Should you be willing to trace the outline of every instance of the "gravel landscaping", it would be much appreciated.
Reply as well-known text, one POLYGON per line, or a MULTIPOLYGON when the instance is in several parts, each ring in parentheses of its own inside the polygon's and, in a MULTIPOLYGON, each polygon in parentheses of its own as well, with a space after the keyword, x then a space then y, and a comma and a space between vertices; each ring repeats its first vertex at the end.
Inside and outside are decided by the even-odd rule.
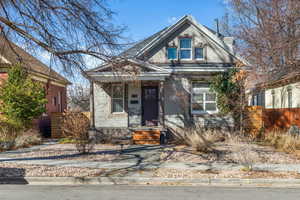
POLYGON ((191 178, 189 179, 198 178, 208 178, 212 179, 221 178, 237 178, 246 179, 265 178, 286 179, 293 178, 300 179, 300 174, 296 172, 277 172, 255 171, 211 171, 189 170, 167 169, 166 168, 164 169, 159 169, 154 172, 153 177, 170 178, 191 178))
POLYGON ((277 151, 272 147, 266 146, 262 146, 255 144, 243 143, 235 144, 217 143, 215 146, 215 151, 211 152, 203 153, 195 152, 189 147, 184 146, 180 146, 173 148, 168 148, 163 151, 160 157, 162 161, 169 162, 181 162, 204 163, 220 162, 223 163, 237 163, 237 164, 245 162, 257 163, 278 164, 300 164, 300 160, 299 156, 282 152, 277 151))
POLYGON ((300 173, 300 160, 298 156, 276 151, 271 147, 258 145, 253 143, 223 143, 216 143, 213 151, 204 153, 195 152, 190 147, 182 146, 131 146, 125 145, 122 147, 119 145, 96 145, 91 154, 84 155, 77 152, 75 146, 71 144, 54 144, 38 146, 13 152, 4 152, 0 154, 0 177, 24 176, 57 177, 91 177, 115 174, 132 175, 146 172, 147 176, 153 177, 174 178, 275 178, 300 178, 299 171, 300 173), (243 171, 236 167, 236 165, 244 166, 244 164, 250 164, 271 165, 277 164, 282 165, 273 167, 277 168, 294 165, 295 170, 259 171, 243 171), (220 168, 211 167, 219 163, 220 168), (211 170, 203 169, 206 168, 211 170))
POLYGON ((79 168, 71 167, 58 167, 54 166, 34 165, 28 165, 12 163, 1 162, 0 165, 0 177, 54 177, 93 177, 101 175, 104 171, 104 169, 79 168))

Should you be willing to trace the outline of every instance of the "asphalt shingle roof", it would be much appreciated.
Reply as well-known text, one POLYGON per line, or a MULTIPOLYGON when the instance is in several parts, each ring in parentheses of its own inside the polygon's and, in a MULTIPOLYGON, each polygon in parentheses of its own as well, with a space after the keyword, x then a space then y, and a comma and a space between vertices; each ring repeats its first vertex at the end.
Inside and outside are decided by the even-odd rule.
MULTIPOLYGON (((66 84, 70 83, 68 80, 58 73, 49 67, 33 56, 28 53, 23 49, 12 42, 8 40, 2 36, 0 36, 0 55, 2 56, 11 63, 14 64, 18 63, 22 63, 24 67, 25 67, 32 71, 43 75, 48 76, 53 79, 57 80, 66 84)), ((5 63, 0 60, 0 62, 2 65, 5 63)), ((4 65, 7 66, 7 64, 4 65)))

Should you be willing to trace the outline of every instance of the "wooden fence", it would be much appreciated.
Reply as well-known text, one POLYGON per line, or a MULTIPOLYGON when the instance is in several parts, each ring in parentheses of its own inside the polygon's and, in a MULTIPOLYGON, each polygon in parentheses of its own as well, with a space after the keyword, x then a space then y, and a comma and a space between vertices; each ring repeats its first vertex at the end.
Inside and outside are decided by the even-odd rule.
MULTIPOLYGON (((63 113, 58 112, 55 112, 51 113, 51 137, 54 138, 61 138, 62 136, 61 125, 62 121, 63 113)), ((82 112, 82 113, 90 119, 90 112, 82 112)))
POLYGON ((263 108, 260 106, 250 106, 246 108, 245 117, 246 115, 245 123, 246 127, 245 125, 247 131, 252 134, 258 134, 260 130, 264 129, 267 132, 274 130, 287 130, 293 125, 300 127, 300 108, 291 108, 271 109, 267 109, 263 108))

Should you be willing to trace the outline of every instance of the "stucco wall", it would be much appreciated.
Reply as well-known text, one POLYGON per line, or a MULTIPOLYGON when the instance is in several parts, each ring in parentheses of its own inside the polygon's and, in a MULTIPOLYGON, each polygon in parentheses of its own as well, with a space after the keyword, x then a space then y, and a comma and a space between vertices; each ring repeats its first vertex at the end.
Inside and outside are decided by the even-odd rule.
POLYGON ((119 128, 128 127, 128 116, 126 112, 122 113, 114 114, 112 114, 111 109, 111 99, 110 94, 111 88, 109 84, 104 84, 103 86, 99 83, 94 83, 94 104, 95 110, 94 114, 95 118, 95 127, 97 128, 110 127, 115 128, 119 128))
MULTIPOLYGON (((201 114, 195 115, 197 114, 191 114, 190 101, 191 82, 196 79, 191 80, 188 76, 181 76, 173 77, 167 80, 165 84, 165 125, 174 129, 186 127, 190 125, 196 124, 200 126, 213 127, 219 127, 228 128, 233 126, 233 119, 229 116, 221 116, 216 113, 212 115, 207 113, 201 114)), ((200 79, 201 76, 199 76, 199 80, 206 82, 210 81, 208 80, 200 79)))
POLYGON ((300 82, 296 83, 290 84, 284 86, 272 89, 267 89, 265 93, 265 107, 268 108, 273 108, 272 101, 272 91, 274 91, 275 98, 274 107, 275 108, 288 108, 288 88, 290 88, 292 92, 292 108, 300 108, 300 82))
POLYGON ((193 25, 185 25, 179 30, 173 34, 162 43, 155 48, 148 54, 148 58, 150 62, 157 63, 170 63, 171 61, 167 59, 167 46, 175 46, 179 49, 179 37, 187 36, 192 37, 192 54, 194 58, 194 47, 199 47, 204 46, 204 54, 205 60, 182 60, 181 63, 232 63, 233 59, 230 55, 221 48, 214 43, 205 35, 201 32, 193 25))
MULTIPOLYGON (((229 117, 222 117, 215 115, 204 114, 200 115, 191 115, 190 108, 190 92, 192 80, 185 76, 175 76, 168 78, 164 84, 164 90, 165 92, 164 97, 165 125, 174 129, 178 128, 182 128, 190 125, 194 122, 202 126, 232 126, 232 119, 229 117)), ((112 114, 111 111, 110 84, 106 84, 102 88, 100 84, 94 84, 95 121, 96 128, 126 128, 128 125, 137 127, 141 125, 141 85, 138 83, 128 83, 128 100, 124 102, 128 104, 128 111, 129 115, 125 112, 121 114, 112 114), (137 100, 139 104, 131 104, 130 100, 137 100), (137 97, 132 98, 132 95, 137 95, 137 97)))
POLYGON ((129 83, 128 86, 128 104, 129 122, 129 126, 133 127, 140 126, 141 124, 142 119, 141 114, 142 114, 141 103, 141 83, 139 82, 135 82, 133 83, 129 83))
POLYGON ((187 78, 183 77, 172 77, 166 81, 164 85, 165 87, 165 102, 164 106, 165 112, 165 122, 166 126, 173 127, 173 128, 180 127, 184 127, 186 123, 188 123, 190 119, 189 105, 190 97, 190 84, 187 78))

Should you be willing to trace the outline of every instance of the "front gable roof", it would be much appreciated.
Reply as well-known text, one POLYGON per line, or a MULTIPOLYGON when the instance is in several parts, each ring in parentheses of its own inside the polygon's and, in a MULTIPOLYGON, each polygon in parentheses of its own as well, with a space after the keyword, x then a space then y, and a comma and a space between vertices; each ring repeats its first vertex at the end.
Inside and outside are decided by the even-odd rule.
POLYGON ((188 15, 186 15, 176 22, 175 24, 163 29, 160 31, 142 41, 120 54, 121 57, 137 58, 137 59, 148 53, 149 51, 162 42, 177 30, 183 26, 188 23, 194 26, 203 34, 208 38, 215 44, 226 52, 233 57, 238 60, 242 62, 246 65, 250 65, 248 62, 238 55, 224 42, 223 37, 222 35, 218 36, 217 37, 216 32, 203 25, 199 24, 192 16, 188 15))

